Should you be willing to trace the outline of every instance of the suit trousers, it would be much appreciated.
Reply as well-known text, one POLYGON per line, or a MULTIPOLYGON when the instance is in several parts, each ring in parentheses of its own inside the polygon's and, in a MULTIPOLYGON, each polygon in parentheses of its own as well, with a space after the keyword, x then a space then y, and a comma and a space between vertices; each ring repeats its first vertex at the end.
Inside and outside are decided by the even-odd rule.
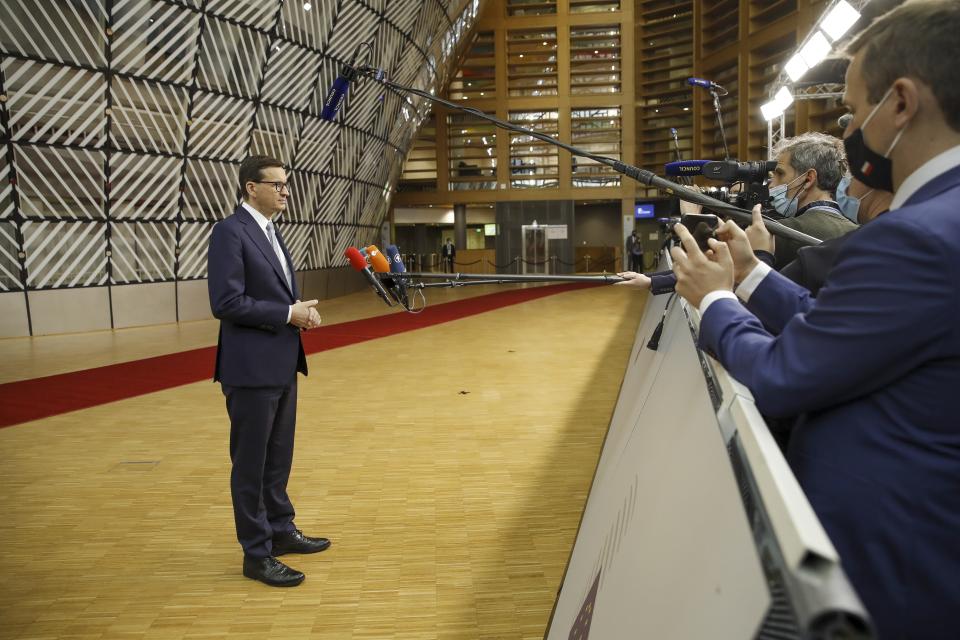
POLYGON ((222 385, 231 424, 230 451, 232 464, 231 490, 237 536, 245 555, 252 557, 266 557, 272 554, 272 538, 277 534, 294 530, 295 511, 287 493, 287 486, 293 458, 297 397, 297 381, 295 373, 290 384, 280 387, 241 387, 222 385))

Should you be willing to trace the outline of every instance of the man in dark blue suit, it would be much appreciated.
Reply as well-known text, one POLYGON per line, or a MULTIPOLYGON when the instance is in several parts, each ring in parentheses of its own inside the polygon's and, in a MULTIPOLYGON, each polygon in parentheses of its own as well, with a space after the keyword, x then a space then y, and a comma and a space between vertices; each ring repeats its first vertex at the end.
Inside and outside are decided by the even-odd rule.
POLYGON ((851 43, 845 102, 854 115, 844 134, 852 174, 868 186, 895 192, 891 209, 845 241, 818 297, 756 261, 744 233, 731 224, 725 225, 705 255, 687 232, 678 228, 684 247, 673 250, 678 292, 701 311, 700 344, 751 390, 761 412, 771 417, 801 415, 793 430, 787 458, 837 549, 846 572, 874 620, 881 638, 957 638, 960 627, 960 428, 956 407, 960 376, 960 97, 953 66, 960 55, 960 3, 955 0, 910 0, 872 24, 851 43))
POLYGON ((273 586, 297 586, 305 576, 275 558, 285 553, 314 553, 330 547, 329 539, 307 537, 293 525, 295 511, 287 493, 294 446, 298 371, 307 375, 307 366, 299 331, 320 326, 316 300, 300 302, 292 260, 272 219, 285 209, 289 188, 282 162, 265 156, 252 156, 242 162, 238 177, 245 199, 233 214, 214 226, 208 252, 208 288, 213 315, 221 320, 214 379, 221 382, 230 421, 231 489, 237 536, 244 552, 243 575, 273 586))

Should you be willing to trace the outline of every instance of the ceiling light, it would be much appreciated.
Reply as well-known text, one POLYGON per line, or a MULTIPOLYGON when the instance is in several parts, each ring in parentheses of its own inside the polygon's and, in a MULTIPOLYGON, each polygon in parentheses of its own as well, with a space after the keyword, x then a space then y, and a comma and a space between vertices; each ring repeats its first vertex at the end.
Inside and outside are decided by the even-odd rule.
POLYGON ((761 112, 764 119, 769 122, 783 113, 783 109, 779 108, 775 100, 761 105, 761 112))
POLYGON ((820 26, 834 42, 839 40, 857 21, 860 17, 860 13, 845 0, 841 0, 837 4, 825 17, 820 26))
POLYGON ((820 30, 814 32, 808 41, 801 49, 799 54, 808 67, 812 68, 824 59, 831 52, 831 46, 829 42, 820 30))
POLYGON ((792 82, 797 82, 804 74, 809 69, 800 54, 796 54, 785 64, 785 69, 792 82))
POLYGON ((793 103, 794 97, 786 87, 781 87, 779 91, 775 95, 774 100, 783 108, 784 112, 788 106, 793 103))

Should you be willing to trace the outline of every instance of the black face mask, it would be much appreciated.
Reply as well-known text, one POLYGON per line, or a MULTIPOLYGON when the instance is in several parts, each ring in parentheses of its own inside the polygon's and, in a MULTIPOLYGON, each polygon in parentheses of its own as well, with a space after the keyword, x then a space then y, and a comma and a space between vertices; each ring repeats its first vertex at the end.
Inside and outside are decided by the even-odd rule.
POLYGON ((884 156, 868 147, 864 138, 863 130, 892 91, 892 86, 870 113, 862 125, 843 141, 851 174, 862 183, 871 188, 892 192, 894 190, 892 175, 892 162, 888 157, 898 142, 905 129, 899 131, 884 156))

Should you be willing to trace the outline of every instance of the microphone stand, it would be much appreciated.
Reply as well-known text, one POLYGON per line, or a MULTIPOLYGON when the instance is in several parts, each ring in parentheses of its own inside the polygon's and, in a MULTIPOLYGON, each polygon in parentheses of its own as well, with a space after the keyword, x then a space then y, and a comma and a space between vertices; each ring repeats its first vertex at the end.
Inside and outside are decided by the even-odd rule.
MULTIPOLYGON (((678 133, 676 128, 671 127, 670 131, 674 144, 676 158, 678 162, 682 162, 683 160, 681 151, 679 146, 678 133)), ((689 186, 693 186, 693 178, 688 176, 681 176, 680 179, 682 184, 689 186)))
MULTIPOLYGON (((730 156, 727 139, 725 132, 720 105, 719 99, 721 95, 715 88, 711 88, 709 91, 713 98, 713 105, 721 135, 725 156, 725 160, 730 160, 730 156)), ((728 92, 725 89, 723 95, 727 95, 728 92)))
MULTIPOLYGON (((433 103, 440 104, 452 110, 470 114, 489 122, 502 129, 529 136, 565 150, 574 155, 586 158, 610 167, 621 174, 683 200, 700 205, 715 212, 724 214, 742 224, 748 225, 752 223, 752 215, 750 211, 713 198, 693 189, 662 178, 651 172, 612 158, 590 153, 546 135, 499 119, 476 109, 463 106, 435 96, 425 91, 399 84, 387 79, 381 70, 364 65, 357 68, 358 75, 369 78, 396 91, 416 95, 433 103)), ((819 239, 783 225, 764 216, 764 225, 771 234, 791 239, 805 246, 821 244, 819 239)), ((714 103, 719 110, 718 97, 714 103)))

